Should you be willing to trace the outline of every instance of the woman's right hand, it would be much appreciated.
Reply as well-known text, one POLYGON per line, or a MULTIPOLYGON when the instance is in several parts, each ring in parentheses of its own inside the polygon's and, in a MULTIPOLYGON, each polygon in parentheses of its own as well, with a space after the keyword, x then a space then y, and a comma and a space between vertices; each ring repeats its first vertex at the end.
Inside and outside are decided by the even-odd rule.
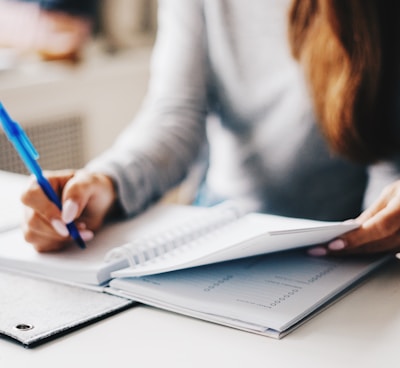
POLYGON ((81 236, 84 241, 90 240, 97 229, 101 227, 106 217, 114 208, 116 201, 116 192, 111 178, 103 174, 91 173, 81 170, 75 171, 66 170, 62 171, 47 172, 46 176, 52 186, 61 199, 63 208, 61 212, 46 196, 34 178, 22 195, 21 199, 25 207, 23 230, 26 241, 32 244, 37 251, 43 252, 60 250, 72 241, 66 226, 67 223, 74 221, 77 226, 81 236))

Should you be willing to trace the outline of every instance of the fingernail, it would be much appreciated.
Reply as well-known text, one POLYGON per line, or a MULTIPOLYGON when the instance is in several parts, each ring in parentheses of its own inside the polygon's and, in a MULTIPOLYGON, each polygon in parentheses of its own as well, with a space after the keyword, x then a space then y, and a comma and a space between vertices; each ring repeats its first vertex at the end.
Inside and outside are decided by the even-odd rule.
POLYGON ((62 220, 66 223, 68 224, 72 222, 76 217, 78 210, 78 204, 68 198, 63 205, 62 212, 62 220))
POLYGON ((346 243, 341 239, 336 239, 328 244, 328 248, 331 250, 335 251, 336 250, 341 250, 345 248, 346 247, 346 243))
POLYGON ((94 235, 94 233, 92 231, 88 230, 80 230, 79 233, 81 237, 84 241, 88 241, 92 239, 93 239, 94 235))
POLYGON ((51 219, 51 224, 54 230, 60 235, 64 237, 65 237, 69 236, 69 232, 67 228, 63 222, 57 219, 53 219, 52 221, 51 219))
POLYGON ((308 254, 312 256, 325 256, 327 254, 327 250, 325 248, 321 247, 316 247, 308 250, 308 254))

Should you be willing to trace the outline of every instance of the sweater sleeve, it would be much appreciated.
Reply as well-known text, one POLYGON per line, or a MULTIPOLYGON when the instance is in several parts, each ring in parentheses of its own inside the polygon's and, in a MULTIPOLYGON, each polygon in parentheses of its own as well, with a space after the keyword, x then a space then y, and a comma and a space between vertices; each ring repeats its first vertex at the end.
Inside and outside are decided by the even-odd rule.
POLYGON ((383 161, 370 166, 368 169, 368 183, 365 194, 364 198, 363 209, 365 209, 372 205, 379 196, 384 188, 391 183, 397 180, 400 180, 400 155, 398 155, 390 161, 383 161))
POLYGON ((152 57, 149 86, 146 98, 139 114, 121 134, 111 148, 87 164, 87 170, 101 172, 114 178, 121 206, 127 216, 135 214, 159 198, 169 189, 184 179, 191 165, 196 159, 205 140, 205 126, 207 90, 207 60, 205 42, 204 22, 201 1, 161 0, 159 4, 158 17, 158 35, 152 57))

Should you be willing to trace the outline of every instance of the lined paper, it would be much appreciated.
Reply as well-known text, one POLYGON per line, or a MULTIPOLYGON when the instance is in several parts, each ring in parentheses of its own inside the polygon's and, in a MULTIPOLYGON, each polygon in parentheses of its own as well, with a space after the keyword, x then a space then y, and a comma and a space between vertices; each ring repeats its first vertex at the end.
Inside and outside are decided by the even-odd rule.
POLYGON ((299 250, 248 258, 239 260, 156 275, 112 280, 110 287, 125 293, 134 299, 148 304, 191 315, 202 316, 206 319, 225 321, 235 321, 278 331, 283 331, 319 307, 377 266, 379 262, 374 262, 370 259, 358 260, 331 258, 314 258, 299 250))

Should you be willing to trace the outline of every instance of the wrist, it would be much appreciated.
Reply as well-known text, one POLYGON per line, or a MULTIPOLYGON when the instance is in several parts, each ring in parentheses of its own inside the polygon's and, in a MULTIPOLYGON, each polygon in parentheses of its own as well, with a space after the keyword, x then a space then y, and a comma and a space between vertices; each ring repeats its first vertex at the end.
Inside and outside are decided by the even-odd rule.
POLYGON ((101 179, 104 183, 110 196, 110 205, 107 211, 107 213, 106 217, 109 219, 111 218, 122 217, 124 212, 123 213, 122 207, 120 203, 118 191, 118 188, 116 182, 111 176, 103 174, 99 174, 101 177, 101 179))

